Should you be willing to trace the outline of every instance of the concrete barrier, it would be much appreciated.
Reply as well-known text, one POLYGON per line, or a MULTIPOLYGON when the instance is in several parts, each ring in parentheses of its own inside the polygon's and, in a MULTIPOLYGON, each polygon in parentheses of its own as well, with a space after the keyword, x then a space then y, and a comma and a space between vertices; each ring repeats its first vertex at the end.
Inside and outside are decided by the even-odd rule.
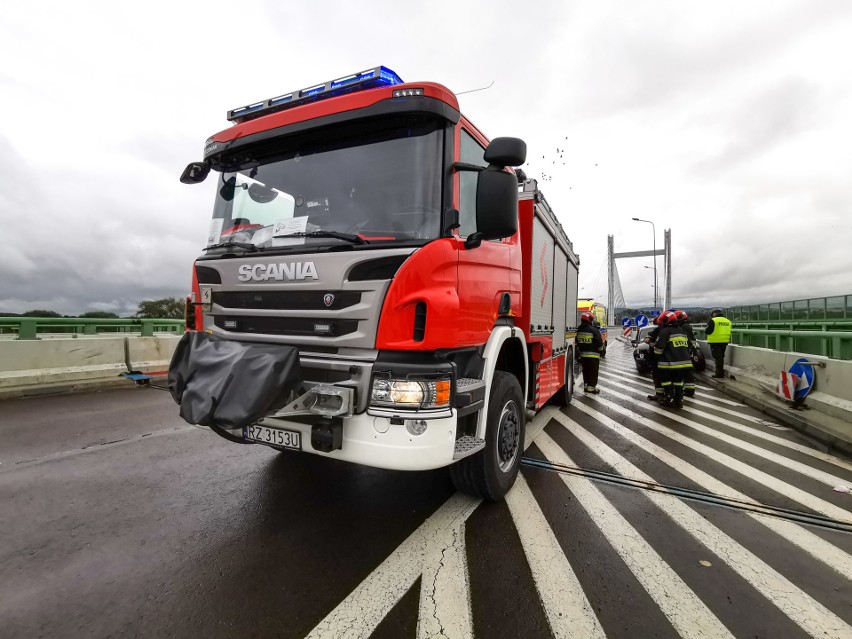
POLYGON ((151 337, 107 335, 93 336, 43 336, 37 341, 0 339, 0 398, 18 397, 70 391, 97 386, 132 383, 119 376, 128 370, 125 361, 125 340, 127 340, 128 358, 134 370, 148 372, 166 369, 181 335, 162 334, 151 337))
MULTIPOLYGON (((825 358, 817 355, 777 351, 756 347, 729 345, 726 351, 725 363, 726 371, 733 379, 726 378, 720 386, 726 391, 769 414, 786 422, 794 427, 809 433, 827 445, 843 450, 848 453, 852 452, 852 361, 825 358), (779 398, 775 392, 782 370, 788 370, 798 358, 805 358, 812 362, 825 365, 815 366, 815 384, 805 401, 808 411, 793 410, 791 404, 779 398)), ((701 341, 700 346, 707 360, 708 372, 713 373, 714 366, 708 343, 701 341)))

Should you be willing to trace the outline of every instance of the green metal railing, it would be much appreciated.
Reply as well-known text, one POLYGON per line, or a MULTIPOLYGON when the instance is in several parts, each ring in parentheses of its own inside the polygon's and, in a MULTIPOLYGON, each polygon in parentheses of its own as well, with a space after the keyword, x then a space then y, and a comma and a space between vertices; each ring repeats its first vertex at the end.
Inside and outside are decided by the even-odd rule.
POLYGON ((852 320, 852 295, 835 296, 795 300, 791 301, 731 307, 727 309, 726 316, 734 322, 764 321, 813 321, 852 320))
MULTIPOLYGON (((788 326, 781 322, 777 323, 764 322, 759 328, 749 324, 737 324, 732 330, 732 343, 737 345, 759 347, 784 352, 797 352, 822 356, 837 359, 848 360, 852 359, 852 322, 839 323, 828 323, 838 325, 829 327, 822 323, 794 323, 788 326)), ((704 326, 696 325, 694 328, 699 338, 704 339, 704 326)))
POLYGON ((92 335, 122 333, 138 333, 144 336, 153 336, 156 332, 183 333, 185 324, 183 320, 165 319, 116 319, 29 317, 0 317, 0 335, 16 335, 16 339, 27 340, 37 340, 39 334, 67 334, 92 335))

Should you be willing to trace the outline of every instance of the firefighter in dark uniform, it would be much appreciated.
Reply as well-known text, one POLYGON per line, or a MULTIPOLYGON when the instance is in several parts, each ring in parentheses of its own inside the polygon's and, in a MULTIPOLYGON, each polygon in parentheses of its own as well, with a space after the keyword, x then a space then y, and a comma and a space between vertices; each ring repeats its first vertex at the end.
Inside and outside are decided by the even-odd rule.
POLYGON ((732 322, 724 316, 722 309, 716 308, 711 311, 711 317, 708 321, 705 332, 710 349, 715 362, 715 371, 714 378, 724 378, 724 358, 727 345, 730 343, 732 330, 732 322))
POLYGON ((580 325, 577 331, 577 343, 578 355, 582 366, 584 385, 584 392, 596 394, 600 391, 597 387, 598 375, 601 353, 603 349, 603 342, 600 332, 593 324, 595 317, 591 312, 584 312, 580 317, 580 325))
POLYGON ((650 345, 649 359, 651 368, 652 380, 654 385, 655 393, 646 397, 650 400, 657 401, 664 398, 664 391, 661 383, 657 366, 657 360, 653 346, 657 339, 660 329, 660 314, 653 319, 654 327, 643 340, 650 345))
POLYGON ((660 402, 667 405, 672 404, 678 408, 682 407, 685 371, 692 368, 692 363, 689 351, 689 341, 684 331, 678 324, 675 314, 670 311, 666 311, 660 317, 661 328, 654 347, 660 379, 665 393, 664 397, 660 402))
MULTIPOLYGON (((690 357, 691 361, 695 361, 697 355, 698 345, 694 332, 689 321, 688 314, 682 310, 676 310, 675 315, 678 325, 687 336, 690 357)), ((693 366, 684 370, 684 397, 694 397, 696 389, 693 366)))

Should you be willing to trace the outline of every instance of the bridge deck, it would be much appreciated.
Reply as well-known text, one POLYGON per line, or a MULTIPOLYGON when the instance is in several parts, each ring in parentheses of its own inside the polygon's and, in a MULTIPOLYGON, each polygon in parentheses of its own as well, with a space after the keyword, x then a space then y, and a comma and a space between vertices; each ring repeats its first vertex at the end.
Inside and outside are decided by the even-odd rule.
POLYGON ((635 372, 628 347, 614 340, 602 365, 600 396, 581 396, 567 410, 545 409, 528 426, 531 440, 520 478, 504 504, 489 504, 454 494, 445 471, 411 474, 375 470, 251 446, 234 445, 182 423, 168 394, 139 388, 4 402, 0 411, 0 529, 0 626, 4 637, 155 636, 387 636, 662 637, 688 636, 851 637, 852 496, 832 490, 839 484, 852 485, 852 462, 819 451, 795 433, 706 386, 679 412, 645 401, 651 382, 635 372))

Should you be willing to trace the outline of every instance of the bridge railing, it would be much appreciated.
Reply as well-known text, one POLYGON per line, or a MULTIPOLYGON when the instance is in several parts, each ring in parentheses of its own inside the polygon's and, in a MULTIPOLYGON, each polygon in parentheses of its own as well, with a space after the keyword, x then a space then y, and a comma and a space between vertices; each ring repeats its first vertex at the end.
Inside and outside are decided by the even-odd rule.
POLYGON ((773 321, 848 320, 852 321, 852 294, 827 297, 813 298, 772 303, 729 307, 726 316, 733 321, 738 322, 761 321, 773 321))
MULTIPOLYGON (((759 347, 784 352, 795 352, 818 355, 835 359, 852 360, 852 321, 848 322, 764 322, 757 326, 752 323, 736 324, 732 330, 732 343, 737 345, 759 347)), ((697 324, 694 328, 698 338, 704 339, 705 327, 697 324)))
POLYGON ((14 335, 21 340, 38 340, 40 334, 71 334, 90 335, 124 333, 137 333, 143 336, 153 336, 156 332, 183 333, 185 324, 183 320, 165 319, 113 319, 91 318, 19 317, 0 317, 0 335, 14 335))

